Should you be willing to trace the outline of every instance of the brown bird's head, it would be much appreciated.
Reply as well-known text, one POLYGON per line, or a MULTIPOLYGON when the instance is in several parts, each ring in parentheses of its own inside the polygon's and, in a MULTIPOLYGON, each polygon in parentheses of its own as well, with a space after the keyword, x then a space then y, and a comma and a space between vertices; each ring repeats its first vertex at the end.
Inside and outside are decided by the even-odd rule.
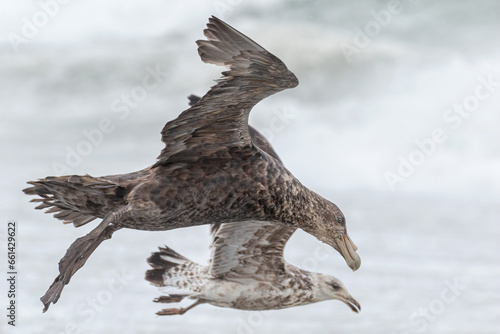
POLYGON ((348 266, 355 272, 359 268, 361 264, 361 260, 359 256, 356 252, 358 248, 357 247, 350 238, 347 232, 346 227, 346 221, 344 215, 339 211, 335 216, 334 221, 333 228, 326 228, 326 234, 327 238, 322 241, 328 244, 338 251, 344 258, 348 266))
POLYGON ((350 238, 346 229, 346 220, 343 214, 336 205, 323 198, 318 195, 318 198, 315 206, 316 210, 316 214, 312 223, 302 227, 305 231, 311 234, 321 241, 329 245, 339 252, 344 258, 348 266, 355 272, 361 266, 361 260, 358 254, 356 253, 357 247, 350 238))

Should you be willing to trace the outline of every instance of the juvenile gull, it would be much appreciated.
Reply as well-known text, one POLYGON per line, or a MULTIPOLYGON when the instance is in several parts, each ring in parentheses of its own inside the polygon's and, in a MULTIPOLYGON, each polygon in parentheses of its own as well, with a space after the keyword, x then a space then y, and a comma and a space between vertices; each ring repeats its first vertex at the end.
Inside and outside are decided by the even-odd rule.
POLYGON ((228 67, 220 80, 193 106, 165 125, 161 133, 165 147, 153 165, 137 172, 99 177, 73 175, 69 176, 51 177, 29 182, 33 186, 24 190, 25 194, 41 196, 33 201, 41 202, 37 209, 49 208, 47 212, 56 212, 55 217, 78 227, 98 218, 102 219, 99 225, 88 234, 75 240, 59 263, 59 274, 43 297, 44 311, 59 299, 62 289, 103 240, 109 239, 116 230, 123 228, 156 231, 211 223, 264 221, 302 229, 339 251, 353 270, 359 269, 360 259, 347 233, 344 216, 337 206, 305 187, 278 161, 253 143, 248 125, 249 112, 256 103, 277 92, 297 86, 298 80, 279 59, 250 39, 217 18, 211 17, 204 32, 207 40, 197 41, 199 55, 204 62, 228 67))
POLYGON ((173 293, 156 298, 154 302, 165 303, 181 302, 184 298, 195 299, 194 303, 185 308, 166 308, 156 313, 160 315, 179 315, 200 304, 207 303, 215 306, 245 310, 262 310, 279 309, 309 304, 325 300, 336 299, 343 301, 356 313, 360 311, 360 305, 348 292, 339 279, 325 274, 306 271, 285 262, 283 255, 285 244, 296 229, 268 222, 248 221, 212 225, 213 241, 211 247, 211 259, 208 267, 193 262, 167 247, 161 248, 147 260, 154 269, 146 271, 146 279, 156 286, 163 287, 173 287, 173 293))

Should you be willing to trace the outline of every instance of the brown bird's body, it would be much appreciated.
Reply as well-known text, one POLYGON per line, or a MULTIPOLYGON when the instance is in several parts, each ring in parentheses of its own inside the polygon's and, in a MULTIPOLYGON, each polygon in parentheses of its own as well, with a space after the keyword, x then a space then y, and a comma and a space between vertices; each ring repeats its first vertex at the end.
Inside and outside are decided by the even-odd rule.
POLYGON ((87 235, 76 240, 59 263, 59 275, 42 299, 46 309, 57 301, 64 286, 103 240, 110 238, 113 232, 121 228, 129 228, 156 231, 196 225, 242 221, 263 221, 300 228, 338 250, 352 269, 356 270, 361 264, 355 246, 347 235, 344 216, 337 206, 303 186, 280 162, 272 151, 265 152, 257 145, 265 140, 259 133, 248 127, 248 115, 253 106, 266 97, 282 90, 295 87, 299 82, 280 60, 247 37, 216 18, 211 18, 205 33, 209 40, 197 42, 202 61, 229 67, 215 86, 195 104, 166 125, 162 131, 162 140, 166 145, 154 165, 140 171, 127 174, 98 177, 84 176, 68 176, 52 177, 30 182, 32 186, 23 191, 28 194, 41 196, 33 201, 41 202, 37 209, 49 208, 48 212, 56 212, 55 216, 78 227, 100 217, 104 220, 87 235))

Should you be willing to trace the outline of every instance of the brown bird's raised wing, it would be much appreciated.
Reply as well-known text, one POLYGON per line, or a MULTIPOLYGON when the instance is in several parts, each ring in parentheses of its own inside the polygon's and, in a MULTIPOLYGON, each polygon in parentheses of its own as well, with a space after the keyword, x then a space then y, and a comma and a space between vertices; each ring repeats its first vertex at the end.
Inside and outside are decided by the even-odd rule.
POLYGON ((197 41, 199 55, 204 62, 228 67, 230 69, 222 73, 222 77, 199 102, 179 115, 176 119, 166 124, 162 131, 162 140, 166 145, 162 151, 155 166, 180 162, 190 162, 204 156, 209 156, 213 153, 222 149, 227 150, 232 147, 252 146, 248 126, 248 118, 250 111, 254 105, 263 99, 279 91, 297 86, 298 80, 280 60, 252 40, 217 18, 211 17, 204 32, 207 40, 197 41))
MULTIPOLYGON (((270 143, 261 133, 251 126, 249 124, 249 133, 253 144, 274 158, 279 162, 282 163, 281 159, 279 157, 270 143)), ((202 98, 192 94, 188 97, 189 101, 189 105, 192 106, 196 105, 202 98)))
POLYGON ((211 257, 210 270, 213 277, 220 277, 227 280, 244 281, 245 279, 269 281, 269 275, 274 276, 285 272, 285 262, 283 256, 284 247, 296 228, 289 227, 276 224, 269 222, 248 221, 244 222, 235 222, 212 225, 211 229, 213 237, 213 241, 211 247, 212 252, 211 257))

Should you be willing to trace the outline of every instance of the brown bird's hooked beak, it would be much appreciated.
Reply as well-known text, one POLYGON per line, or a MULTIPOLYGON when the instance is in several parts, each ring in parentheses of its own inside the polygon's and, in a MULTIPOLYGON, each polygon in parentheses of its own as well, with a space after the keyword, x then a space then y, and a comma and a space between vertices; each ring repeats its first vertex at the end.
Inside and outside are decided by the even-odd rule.
POLYGON ((349 295, 348 297, 340 298, 339 299, 345 303, 350 307, 353 312, 358 313, 361 311, 361 307, 359 303, 351 296, 349 295))
POLYGON ((361 260, 359 256, 356 252, 357 248, 350 238, 347 233, 347 232, 339 236, 334 239, 335 242, 333 246, 344 258, 348 266, 355 272, 359 268, 361 264, 361 260))

